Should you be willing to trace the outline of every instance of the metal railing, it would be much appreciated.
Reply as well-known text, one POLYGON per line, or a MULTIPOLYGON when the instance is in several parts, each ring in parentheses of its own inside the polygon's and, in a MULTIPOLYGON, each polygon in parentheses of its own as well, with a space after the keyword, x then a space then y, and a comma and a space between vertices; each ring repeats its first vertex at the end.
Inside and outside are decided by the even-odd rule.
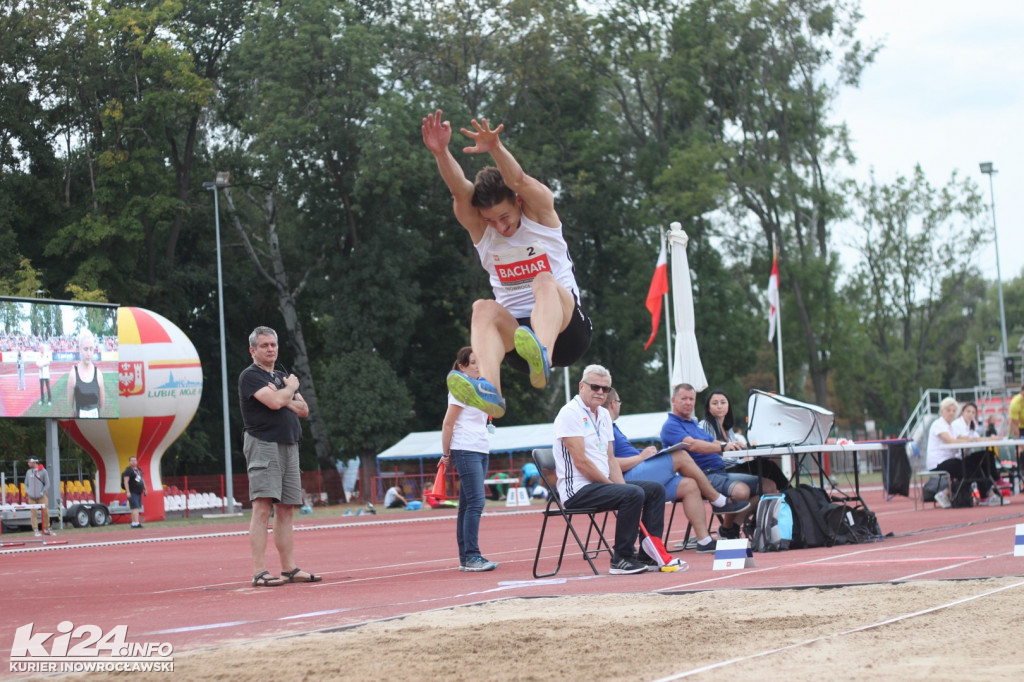
POLYGON ((1008 405, 1007 396, 998 390, 980 386, 971 388, 953 389, 924 389, 918 402, 899 434, 899 438, 908 438, 916 441, 922 435, 921 431, 927 419, 938 414, 941 401, 946 397, 954 397, 959 403, 972 402, 979 406, 979 421, 983 423, 989 415, 1000 414, 1004 407, 1001 402, 999 410, 993 410, 991 406, 994 400, 1001 399, 1008 405))

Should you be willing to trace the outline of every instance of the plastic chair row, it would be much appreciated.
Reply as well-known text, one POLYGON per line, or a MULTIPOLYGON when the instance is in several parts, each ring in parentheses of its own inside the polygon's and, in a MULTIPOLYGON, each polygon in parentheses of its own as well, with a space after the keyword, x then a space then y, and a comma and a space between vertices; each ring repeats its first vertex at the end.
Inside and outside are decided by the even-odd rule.
POLYGON ((61 488, 62 492, 66 493, 70 492, 81 493, 83 492, 91 494, 93 490, 92 488, 91 481, 87 480, 82 481, 76 480, 70 481, 61 481, 61 488))
POLYGON ((167 488, 164 492, 164 504, 166 512, 191 510, 206 510, 215 509, 219 510, 225 507, 226 498, 222 498, 213 493, 198 493, 194 491, 187 495, 180 492, 172 495, 167 488))
MULTIPOLYGON (((86 493, 91 495, 93 491, 91 482, 87 480, 83 481, 60 481, 60 488, 63 498, 69 493, 86 493)), ((7 483, 4 489, 8 497, 16 494, 25 495, 24 482, 16 484, 12 483, 7 483)))

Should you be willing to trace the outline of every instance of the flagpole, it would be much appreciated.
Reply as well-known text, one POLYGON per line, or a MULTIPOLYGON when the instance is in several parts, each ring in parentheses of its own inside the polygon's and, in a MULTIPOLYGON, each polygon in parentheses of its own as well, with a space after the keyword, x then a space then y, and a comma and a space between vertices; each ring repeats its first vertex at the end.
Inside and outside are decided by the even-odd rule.
MULTIPOLYGON (((774 247, 773 254, 772 275, 770 279, 770 289, 772 279, 774 279, 774 296, 771 301, 774 308, 774 324, 773 329, 776 335, 778 365, 779 395, 785 395, 781 323, 781 301, 780 282, 778 268, 777 247, 774 247)), ((794 455, 786 454, 781 459, 781 467, 784 475, 789 478, 793 475, 794 455)))
MULTIPOLYGON (((672 327, 671 323, 670 302, 669 293, 665 293, 663 297, 665 311, 666 353, 666 364, 668 372, 669 395, 671 396, 672 384, 674 352, 673 352, 671 332, 672 327)), ((664 227, 659 228, 661 239, 661 248, 665 248, 665 236, 664 227)), ((666 256, 668 255, 666 250, 666 256)))

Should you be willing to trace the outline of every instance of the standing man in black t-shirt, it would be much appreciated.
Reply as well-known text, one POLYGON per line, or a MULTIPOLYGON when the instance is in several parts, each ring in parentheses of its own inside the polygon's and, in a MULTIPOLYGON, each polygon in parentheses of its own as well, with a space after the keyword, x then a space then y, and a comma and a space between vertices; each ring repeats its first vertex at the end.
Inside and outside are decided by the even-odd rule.
POLYGON ((298 392, 299 378, 274 368, 279 353, 277 333, 269 327, 259 326, 249 335, 249 350, 254 362, 241 373, 238 384, 239 399, 244 428, 243 451, 246 459, 252 514, 249 532, 254 574, 252 586, 276 586, 289 582, 319 582, 323 578, 297 568, 294 559, 293 524, 294 506, 302 504, 299 458, 299 444, 301 440, 299 417, 308 417, 308 405, 298 392), (267 541, 267 526, 272 505, 274 510, 273 539, 281 561, 282 577, 274 576, 266 570, 265 553, 267 541))
POLYGON ((129 465, 122 474, 122 487, 128 494, 128 500, 132 519, 130 527, 135 530, 143 527, 140 521, 140 512, 142 505, 141 497, 147 493, 142 469, 138 466, 137 457, 133 456, 129 458, 129 465))

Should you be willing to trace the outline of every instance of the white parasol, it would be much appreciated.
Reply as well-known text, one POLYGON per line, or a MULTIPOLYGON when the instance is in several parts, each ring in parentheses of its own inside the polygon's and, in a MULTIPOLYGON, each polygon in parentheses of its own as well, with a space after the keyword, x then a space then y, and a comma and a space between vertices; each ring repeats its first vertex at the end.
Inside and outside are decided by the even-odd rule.
POLYGON ((673 310, 675 318, 675 352, 671 378, 673 386, 683 383, 690 384, 699 392, 705 389, 708 385, 699 355, 695 333, 695 319, 690 272, 686 252, 688 237, 679 222, 672 222, 668 236, 670 246, 673 301, 673 310))

